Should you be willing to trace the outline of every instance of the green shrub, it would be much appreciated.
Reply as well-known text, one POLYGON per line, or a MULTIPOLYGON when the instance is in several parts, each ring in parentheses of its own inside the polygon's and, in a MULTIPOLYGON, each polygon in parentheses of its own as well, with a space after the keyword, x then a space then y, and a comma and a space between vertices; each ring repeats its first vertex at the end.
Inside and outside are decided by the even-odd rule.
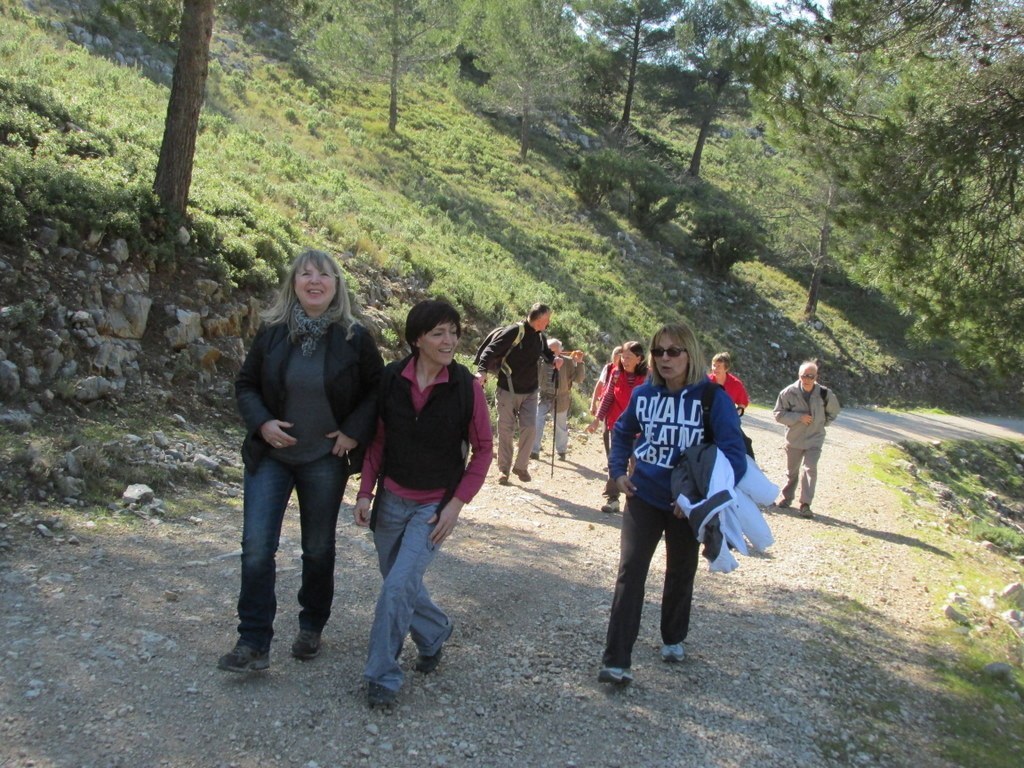
POLYGON ((671 221, 676 217, 679 205, 685 193, 678 185, 666 177, 662 171, 652 164, 642 164, 631 176, 630 185, 633 195, 633 201, 629 212, 631 221, 642 231, 648 234, 654 234, 659 227, 671 221))
POLYGON ((745 217, 731 210, 703 207, 695 211, 691 216, 692 229, 690 233, 693 243, 689 253, 701 268, 716 276, 724 276, 736 262, 756 258, 764 249, 760 225, 754 219, 745 217))
POLYGON ((571 179, 575 193, 587 207, 596 208, 611 194, 622 186, 630 175, 630 161, 617 151, 605 149, 588 155, 576 167, 571 179))
POLYGON ((1024 535, 1013 529, 981 520, 972 520, 969 526, 971 538, 980 541, 987 541, 997 546, 1011 556, 1024 556, 1024 535))

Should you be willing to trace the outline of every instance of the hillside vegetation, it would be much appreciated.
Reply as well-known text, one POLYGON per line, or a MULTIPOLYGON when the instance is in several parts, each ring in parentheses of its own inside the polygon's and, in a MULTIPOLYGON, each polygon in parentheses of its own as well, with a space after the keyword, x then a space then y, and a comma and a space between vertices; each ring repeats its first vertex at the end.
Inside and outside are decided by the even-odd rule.
MULTIPOLYGON (((1006 411, 1020 408, 1005 388, 980 386, 940 347, 915 348, 905 340, 906 320, 875 292, 860 286, 835 266, 826 274, 816 323, 801 319, 810 267, 771 247, 715 279, 696 266, 686 231, 671 225, 651 239, 632 226, 621 204, 589 211, 573 192, 584 143, 600 146, 601 132, 564 115, 550 115, 534 137, 529 160, 518 163, 518 125, 473 107, 472 85, 457 82, 455 61, 405 90, 398 133, 387 132, 387 94, 383 88, 332 85, 257 52, 236 30, 217 27, 192 189, 187 245, 157 215, 151 188, 166 107, 167 84, 149 68, 120 66, 110 55, 96 55, 69 40, 70 18, 59 25, 12 2, 0 7, 0 236, 11 261, 47 259, 35 241, 41 225, 56 229, 61 243, 75 245, 88 238, 126 238, 135 257, 172 282, 176 265, 197 256, 234 289, 259 293, 271 286, 297 246, 314 245, 342 255, 358 301, 372 313, 381 343, 397 356, 406 308, 424 295, 444 295, 461 307, 467 319, 466 353, 491 326, 518 318, 535 301, 545 301, 556 309, 550 334, 586 351, 595 371, 615 342, 648 336, 662 320, 682 316, 698 327, 709 352, 727 348, 756 399, 768 404, 807 356, 823 359, 823 379, 848 403, 1006 411)), ((797 161, 772 147, 761 133, 739 124, 710 138, 704 154, 705 179, 693 182, 689 216, 741 205, 761 222, 770 244, 794 224, 774 218, 767 190, 800 183, 797 161)), ((663 125, 640 128, 647 140, 636 148, 664 165, 684 157, 693 139, 689 129, 663 125)), ((15 316, 40 314, 22 298, 5 294, 2 301, 15 316)), ((149 56, 173 62, 172 52, 134 41, 149 56)))

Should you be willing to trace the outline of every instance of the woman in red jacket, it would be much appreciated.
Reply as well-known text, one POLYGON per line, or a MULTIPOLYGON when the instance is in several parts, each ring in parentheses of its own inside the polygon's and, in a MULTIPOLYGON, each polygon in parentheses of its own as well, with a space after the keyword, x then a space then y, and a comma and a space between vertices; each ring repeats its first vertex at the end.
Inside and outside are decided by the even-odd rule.
MULTIPOLYGON (((605 389, 595 418, 588 427, 588 432, 593 433, 603 420, 605 426, 603 437, 607 457, 609 447, 609 434, 620 414, 624 412, 628 406, 633 389, 646 380, 648 370, 642 345, 636 341, 629 341, 622 345, 620 359, 605 389)), ((606 484, 604 495, 607 501, 601 508, 602 513, 613 514, 619 512, 619 489, 610 479, 606 484)))

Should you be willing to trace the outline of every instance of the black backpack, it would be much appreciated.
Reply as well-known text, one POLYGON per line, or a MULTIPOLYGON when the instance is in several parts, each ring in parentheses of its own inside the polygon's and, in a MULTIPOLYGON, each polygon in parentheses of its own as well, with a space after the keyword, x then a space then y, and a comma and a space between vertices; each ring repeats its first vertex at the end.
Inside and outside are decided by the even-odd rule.
MULTIPOLYGON (((479 370, 481 359, 486 348, 492 344, 496 338, 504 332, 509 326, 499 326, 488 333, 477 349, 473 359, 473 363, 476 370, 479 370)), ((509 351, 521 342, 525 335, 525 323, 521 322, 517 324, 518 328, 514 343, 509 347, 509 351)), ((502 370, 508 376, 511 372, 506 365, 503 356, 496 367, 495 365, 495 370, 502 370)))
MULTIPOLYGON (((704 443, 709 444, 714 442, 714 435, 711 420, 711 410, 712 404, 716 395, 716 391, 723 388, 716 382, 710 381, 704 389, 701 396, 701 401, 702 417, 704 433, 704 443)), ((740 426, 740 432, 745 444, 746 453, 751 459, 755 458, 751 439, 744 432, 740 426)))

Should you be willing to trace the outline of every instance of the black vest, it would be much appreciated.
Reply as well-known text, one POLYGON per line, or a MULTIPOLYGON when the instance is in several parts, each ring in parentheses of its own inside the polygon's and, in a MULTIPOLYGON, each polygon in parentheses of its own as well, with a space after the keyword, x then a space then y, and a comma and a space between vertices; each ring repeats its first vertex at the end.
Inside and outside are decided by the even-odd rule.
POLYGON ((468 427, 473 411, 472 373, 459 364, 448 365, 449 381, 433 385, 427 402, 419 414, 415 413, 411 398, 411 383, 401 375, 410 358, 406 358, 388 366, 384 373, 380 406, 380 416, 385 426, 384 473, 403 487, 417 490, 454 489, 463 475, 468 448, 468 427))

